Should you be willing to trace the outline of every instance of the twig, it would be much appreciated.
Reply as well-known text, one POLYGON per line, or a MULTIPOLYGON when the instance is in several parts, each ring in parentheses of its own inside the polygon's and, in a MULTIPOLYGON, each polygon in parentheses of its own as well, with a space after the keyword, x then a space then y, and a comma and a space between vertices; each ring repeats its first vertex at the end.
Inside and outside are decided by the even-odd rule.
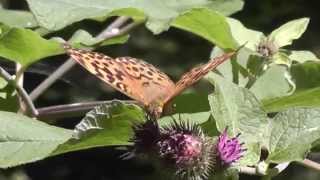
POLYGON ((60 78, 70 69, 76 64, 76 62, 70 58, 64 63, 56 70, 47 78, 42 82, 30 93, 30 97, 32 100, 36 100, 39 96, 53 84, 56 80, 60 78))
POLYGON ((257 169, 252 167, 240 167, 239 169, 239 173, 241 173, 251 175, 257 175, 258 173, 257 174, 257 169))
POLYGON ((15 83, 15 79, 6 71, 2 68, 0 66, 0 76, 4 78, 8 83, 12 83, 15 86, 17 91, 19 95, 26 105, 26 107, 28 107, 32 117, 34 117, 38 115, 38 112, 35 107, 32 101, 25 90, 20 85, 15 83))
POLYGON ((283 163, 279 164, 276 166, 270 169, 269 168, 267 174, 272 177, 276 176, 277 175, 283 171, 288 167, 290 163, 288 161, 287 163, 283 163))
MULTIPOLYGON (((73 67, 76 63, 73 59, 70 58, 54 72, 31 92, 30 96, 32 100, 35 100, 46 90, 58 79, 62 77, 67 71, 73 67)), ((113 30, 117 28, 118 28, 126 22, 129 18, 127 17, 119 17, 103 31, 97 35, 97 38, 106 39, 122 35, 126 33, 131 29, 141 23, 139 23, 135 22, 131 23, 116 31, 113 30)))
POLYGON ((280 173, 288 167, 289 163, 281 163, 272 168, 264 170, 264 172, 255 167, 240 167, 239 172, 240 173, 251 175, 256 175, 265 176, 265 175, 273 177, 280 173))
MULTIPOLYGON (((69 104, 53 106, 46 107, 40 108, 38 110, 39 114, 38 114, 37 118, 45 118, 50 117, 51 119, 70 117, 78 116, 84 114, 90 110, 94 107, 102 104, 106 104, 111 102, 113 101, 92 101, 94 102, 89 102, 79 103, 69 104)), ((121 100, 121 102, 122 102, 130 104, 135 104, 141 106, 139 103, 133 100, 121 100)))
POLYGON ((296 162, 306 167, 313 169, 317 171, 320 171, 320 164, 314 161, 307 159, 302 160, 304 161, 300 161, 296 162))
MULTIPOLYGON (((19 86, 23 88, 24 76, 23 70, 24 72, 24 70, 21 64, 20 63, 16 63, 16 79, 15 77, 16 82, 15 83, 19 86)), ((21 94, 16 95, 18 96, 19 108, 18 112, 24 114, 28 113, 27 112, 27 107, 26 103, 25 103, 20 95, 21 94)))

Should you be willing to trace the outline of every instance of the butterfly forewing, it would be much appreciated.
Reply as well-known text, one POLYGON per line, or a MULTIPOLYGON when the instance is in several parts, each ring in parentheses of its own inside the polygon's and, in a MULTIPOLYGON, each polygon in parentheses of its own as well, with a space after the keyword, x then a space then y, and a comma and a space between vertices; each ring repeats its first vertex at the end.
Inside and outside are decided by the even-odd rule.
POLYGON ((185 89, 192 85, 204 76, 210 71, 231 57, 235 52, 225 54, 212 60, 205 64, 194 68, 184 74, 176 84, 173 83, 168 76, 160 71, 154 66, 136 58, 126 57, 112 58, 100 53, 71 48, 67 43, 64 47, 69 55, 90 72, 114 88, 121 92, 145 105, 151 114, 154 114, 158 119, 162 112, 163 105, 179 94, 185 89))
POLYGON ((140 102, 145 105, 149 105, 153 101, 159 99, 163 99, 173 92, 175 86, 168 76, 161 72, 156 68, 150 64, 138 59, 129 57, 120 57, 114 59, 103 54, 84 50, 76 49, 67 46, 66 49, 68 54, 86 69, 99 78, 114 88, 132 98, 140 102))
POLYGON ((170 96, 169 95, 165 101, 166 102, 170 101, 171 99, 181 93, 182 91, 191 86, 202 78, 210 71, 214 69, 219 65, 228 59, 232 57, 232 55, 236 52, 232 52, 230 53, 224 54, 218 57, 214 58, 207 63, 196 67, 185 73, 176 84, 175 87, 175 89, 170 96))

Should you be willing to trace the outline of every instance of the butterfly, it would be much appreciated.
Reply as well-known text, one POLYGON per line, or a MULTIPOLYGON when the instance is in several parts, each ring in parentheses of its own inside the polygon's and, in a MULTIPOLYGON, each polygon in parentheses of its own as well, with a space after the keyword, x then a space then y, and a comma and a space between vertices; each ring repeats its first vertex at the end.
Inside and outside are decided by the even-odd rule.
POLYGON ((131 57, 124 57, 112 58, 103 54, 86 50, 73 48, 69 44, 64 44, 64 48, 67 54, 75 60, 86 69, 93 74, 117 90, 144 105, 145 107, 152 116, 157 119, 161 116, 165 105, 184 90, 198 81, 209 72, 225 61, 231 58, 236 52, 236 51, 224 54, 211 60, 207 63, 196 67, 183 75, 177 83, 174 83, 169 77, 154 66, 142 60, 131 57))

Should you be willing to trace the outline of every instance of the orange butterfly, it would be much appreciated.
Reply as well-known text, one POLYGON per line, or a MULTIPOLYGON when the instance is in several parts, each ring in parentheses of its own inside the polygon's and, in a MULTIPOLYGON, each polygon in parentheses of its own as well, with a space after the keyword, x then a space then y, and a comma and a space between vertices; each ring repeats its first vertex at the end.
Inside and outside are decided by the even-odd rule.
POLYGON ((177 83, 175 83, 164 73, 152 65, 136 58, 128 57, 124 57, 112 58, 100 53, 84 50, 72 48, 69 44, 65 44, 64 47, 67 53, 80 64, 89 71, 96 76, 114 88, 132 98, 142 103, 153 117, 158 118, 162 115, 164 105, 187 88, 199 80, 209 72, 228 59, 236 53, 234 52, 226 53, 221 56, 214 58, 207 63, 196 67, 185 73, 177 83))

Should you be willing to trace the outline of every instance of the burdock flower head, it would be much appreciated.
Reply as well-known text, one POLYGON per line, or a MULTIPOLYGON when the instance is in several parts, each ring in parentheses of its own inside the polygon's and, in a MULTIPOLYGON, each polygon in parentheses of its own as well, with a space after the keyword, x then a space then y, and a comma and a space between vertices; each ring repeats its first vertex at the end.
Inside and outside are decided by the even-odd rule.
POLYGON ((171 165, 175 168, 175 174, 179 177, 183 179, 192 179, 196 180, 208 177, 209 174, 214 165, 215 153, 214 153, 212 140, 209 138, 204 136, 199 126, 188 123, 173 121, 175 122, 167 127, 162 129, 159 141, 157 143, 158 148, 160 157, 164 162, 164 164, 171 165))
POLYGON ((219 136, 216 147, 217 157, 220 161, 222 166, 228 166, 237 161, 243 156, 243 152, 247 150, 245 149, 243 149, 243 147, 244 143, 240 143, 239 139, 237 138, 241 135, 239 133, 236 137, 230 138, 228 137, 227 132, 227 127, 220 136, 219 136))
POLYGON ((134 154, 139 154, 143 153, 145 154, 153 152, 156 149, 157 143, 160 138, 160 130, 157 121, 156 121, 149 119, 147 121, 141 124, 137 124, 133 126, 134 135, 131 141, 134 143, 134 154))

